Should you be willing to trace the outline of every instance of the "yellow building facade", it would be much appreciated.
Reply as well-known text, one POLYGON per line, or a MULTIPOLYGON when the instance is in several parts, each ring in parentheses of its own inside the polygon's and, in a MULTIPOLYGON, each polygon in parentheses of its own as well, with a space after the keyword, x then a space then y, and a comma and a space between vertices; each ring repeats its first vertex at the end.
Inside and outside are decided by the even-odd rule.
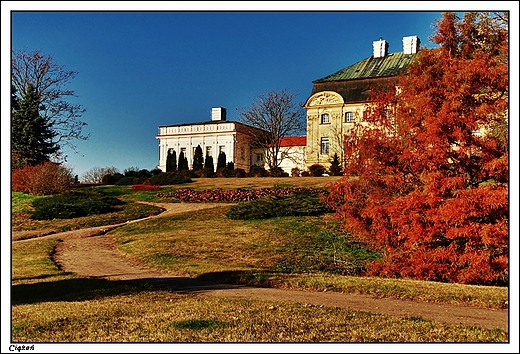
POLYGON ((403 37, 403 52, 388 53, 389 44, 383 39, 373 42, 373 55, 323 78, 313 81, 313 89, 305 104, 305 108, 307 112, 307 129, 306 162, 307 168, 317 163, 328 169, 335 154, 339 157, 339 161, 343 163, 345 142, 350 134, 355 122, 364 124, 365 107, 370 101, 370 90, 375 87, 389 85, 391 80, 404 71, 416 56, 420 43, 419 39, 415 36, 403 37))

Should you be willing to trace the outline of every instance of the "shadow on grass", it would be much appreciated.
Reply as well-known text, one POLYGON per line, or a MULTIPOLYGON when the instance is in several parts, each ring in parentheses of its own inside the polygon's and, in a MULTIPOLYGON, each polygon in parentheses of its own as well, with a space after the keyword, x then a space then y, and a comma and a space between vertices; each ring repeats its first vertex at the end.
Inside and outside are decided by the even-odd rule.
POLYGON ((252 272, 236 271, 228 271, 204 274, 196 278, 182 277, 163 277, 126 280, 109 280, 102 278, 80 278, 30 284, 20 284, 11 286, 11 305, 29 304, 50 301, 83 301, 118 295, 137 294, 141 292, 157 290, 165 290, 184 294, 199 293, 219 289, 241 288, 254 285, 254 279, 259 277, 252 272))

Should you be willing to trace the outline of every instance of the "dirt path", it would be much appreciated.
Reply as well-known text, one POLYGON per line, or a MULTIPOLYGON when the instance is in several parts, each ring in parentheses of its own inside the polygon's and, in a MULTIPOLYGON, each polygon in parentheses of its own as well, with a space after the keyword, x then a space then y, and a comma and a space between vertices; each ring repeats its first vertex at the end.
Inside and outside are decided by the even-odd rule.
MULTIPOLYGON (((508 311, 443 304, 385 298, 376 298, 365 295, 303 290, 290 290, 233 285, 205 281, 172 275, 159 270, 150 268, 126 258, 118 252, 114 240, 105 232, 126 224, 146 220, 142 219, 122 224, 64 232, 42 237, 58 237, 63 240, 57 247, 54 260, 64 271, 76 273, 86 277, 97 277, 106 279, 133 282, 146 282, 159 287, 200 296, 210 296, 226 298, 244 298, 288 302, 294 302, 372 312, 398 316, 419 316, 426 320, 433 320, 441 323, 471 325, 492 329, 499 328, 508 331, 508 311)), ((154 204, 167 209, 162 214, 148 218, 164 217, 179 213, 215 207, 215 204, 176 203, 174 204, 154 204)), ((31 239, 16 241, 25 243, 31 239)))

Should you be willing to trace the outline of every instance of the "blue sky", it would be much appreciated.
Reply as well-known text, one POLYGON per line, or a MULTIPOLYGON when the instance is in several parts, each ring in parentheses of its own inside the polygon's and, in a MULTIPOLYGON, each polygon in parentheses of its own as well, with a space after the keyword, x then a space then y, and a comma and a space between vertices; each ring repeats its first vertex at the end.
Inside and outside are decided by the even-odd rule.
MULTIPOLYGON (((30 2, 30 7, 23 2, 14 2, 7 17, 11 24, 11 49, 32 51, 39 50, 53 57, 55 62, 79 73, 67 86, 78 95, 74 100, 87 110, 80 119, 88 124, 83 132, 91 136, 87 141, 77 141, 77 154, 67 148, 68 164, 80 178, 89 168, 114 166, 122 171, 126 168, 154 169, 158 162, 157 126, 210 120, 211 107, 226 107, 229 120, 239 120, 238 109, 249 108, 258 94, 285 89, 297 94, 297 102, 304 102, 310 95, 313 81, 372 55, 372 42, 382 37, 390 43, 389 52, 402 51, 402 36, 418 35, 423 46, 434 47, 428 38, 434 33, 432 26, 445 10, 458 10, 456 3, 433 2, 408 11, 413 4, 398 2, 319 2, 320 7, 312 8, 305 2, 278 2, 245 6, 226 2, 130 2, 123 5, 119 2, 95 2, 64 8, 62 2, 30 2)), ((2 21, 7 16, 3 8, 2 21)), ((3 45, 2 53, 9 52, 3 45)))
POLYGON ((55 62, 80 73, 68 85, 77 95, 74 101, 83 105, 86 110, 81 119, 88 124, 83 131, 91 135, 88 141, 77 141, 78 154, 66 149, 69 164, 79 176, 92 167, 115 166, 122 171, 129 167, 152 169, 158 164, 158 142, 156 137, 158 126, 209 120, 212 107, 226 107, 229 120, 239 120, 238 109, 249 108, 258 94, 285 89, 297 95, 297 102, 304 102, 310 95, 313 81, 372 55, 372 42, 382 37, 390 43, 390 52, 402 51, 402 36, 418 35, 422 45, 433 47, 428 38, 433 32, 432 23, 441 16, 441 12, 387 12, 309 11, 287 12, 274 11, 174 12, 56 12, 12 12, 12 49, 32 51, 39 50, 53 57, 55 62))

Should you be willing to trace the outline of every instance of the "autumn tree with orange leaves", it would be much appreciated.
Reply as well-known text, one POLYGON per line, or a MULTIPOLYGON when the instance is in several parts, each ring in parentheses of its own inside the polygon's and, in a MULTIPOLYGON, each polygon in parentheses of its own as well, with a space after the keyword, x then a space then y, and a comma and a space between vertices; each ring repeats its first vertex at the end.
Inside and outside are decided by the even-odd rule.
POLYGON ((371 125, 356 124, 355 132, 345 145, 347 166, 344 177, 331 186, 327 201, 344 223, 345 228, 361 241, 382 254, 382 258, 369 264, 368 275, 485 285, 507 285, 508 279, 508 13, 484 13, 470 12, 460 18, 454 13, 445 13, 437 22, 432 40, 439 46, 433 49, 420 49, 416 60, 408 69, 407 73, 396 78, 395 84, 374 93, 368 106, 371 125))

